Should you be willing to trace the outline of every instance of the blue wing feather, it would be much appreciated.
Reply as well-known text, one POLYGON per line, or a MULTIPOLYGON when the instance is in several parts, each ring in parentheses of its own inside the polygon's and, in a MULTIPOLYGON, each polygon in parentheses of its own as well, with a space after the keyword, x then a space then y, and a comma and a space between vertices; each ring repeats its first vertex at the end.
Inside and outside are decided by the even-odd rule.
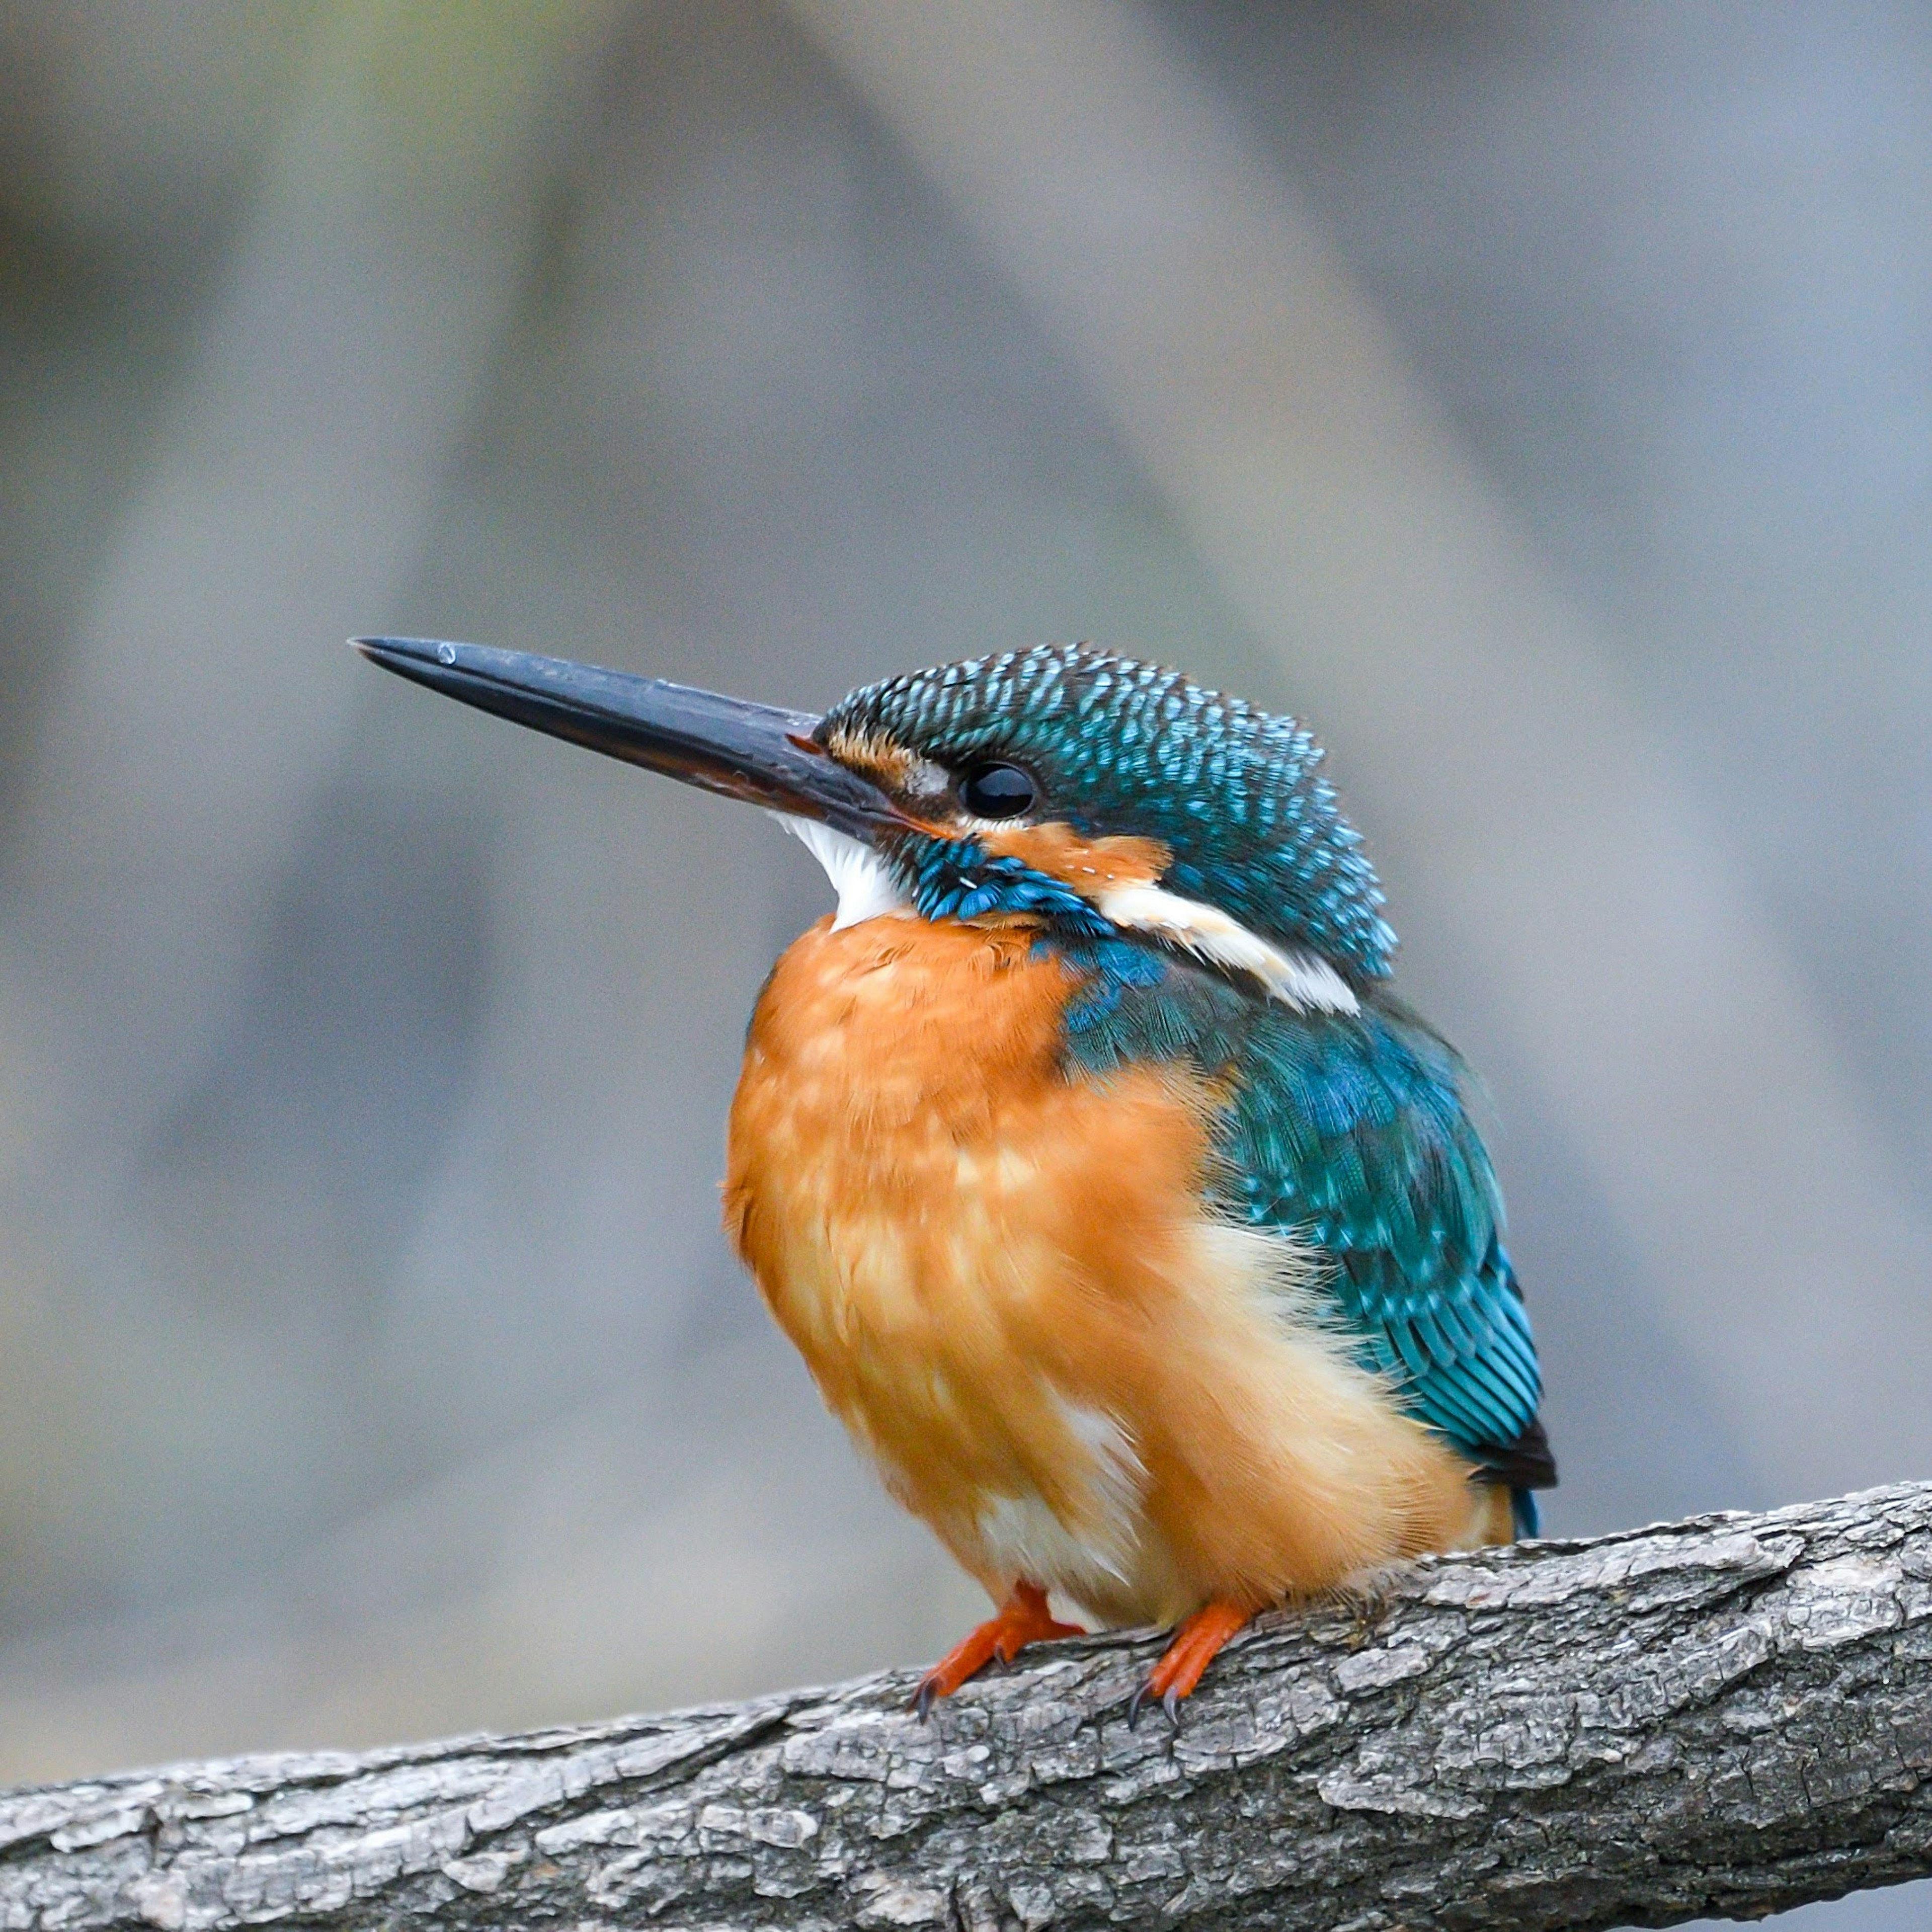
POLYGON ((1137 1059, 1187 1057, 1226 1083, 1231 1095, 1220 1123, 1223 1166, 1216 1205, 1250 1224, 1292 1229, 1330 1259, 1325 1282, 1366 1363, 1390 1377, 1408 1408, 1474 1459, 1532 1484, 1554 1480, 1537 1420, 1541 1382, 1529 1321, 1504 1245, 1502 1198, 1489 1158, 1465 1102, 1467 1074, 1455 1052, 1422 1022, 1378 990, 1366 995, 1359 1016, 1302 1012, 1251 996, 1216 976, 1173 962, 1155 984, 1125 988, 1102 1022, 1069 1042, 1072 1058, 1095 1070, 1137 1059))

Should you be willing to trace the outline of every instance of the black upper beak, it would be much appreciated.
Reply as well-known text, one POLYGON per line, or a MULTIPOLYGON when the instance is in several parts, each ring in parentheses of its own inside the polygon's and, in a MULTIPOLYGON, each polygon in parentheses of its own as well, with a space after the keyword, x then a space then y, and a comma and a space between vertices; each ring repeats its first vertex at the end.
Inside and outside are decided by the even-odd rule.
POLYGON ((904 822, 885 794, 825 753, 811 739, 818 718, 656 680, 520 652, 437 640, 385 638, 352 640, 364 656, 386 669, 488 712, 715 792, 821 821, 868 842, 888 826, 904 822))

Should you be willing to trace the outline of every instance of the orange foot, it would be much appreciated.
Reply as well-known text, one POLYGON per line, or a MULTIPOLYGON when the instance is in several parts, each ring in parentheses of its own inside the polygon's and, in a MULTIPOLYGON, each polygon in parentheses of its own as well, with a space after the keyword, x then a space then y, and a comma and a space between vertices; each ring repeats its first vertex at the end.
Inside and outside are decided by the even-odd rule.
POLYGON ((1179 1702, 1192 1694, 1214 1658, 1231 1638, 1250 1620, 1252 1612, 1217 1600, 1191 1614, 1178 1627, 1166 1651, 1129 1702, 1126 1719, 1132 1729, 1148 1699, 1159 1698, 1170 1725, 1178 1730, 1179 1702))
POLYGON ((1054 1638, 1087 1634, 1080 1627, 1054 1621, 1049 1614, 1046 1592, 1023 1580, 1017 1583, 994 1617, 976 1628, 926 1675, 920 1684, 914 1705, 922 1721, 926 1719, 936 1699, 952 1694, 994 1658, 1008 1663, 1028 1644, 1054 1638))

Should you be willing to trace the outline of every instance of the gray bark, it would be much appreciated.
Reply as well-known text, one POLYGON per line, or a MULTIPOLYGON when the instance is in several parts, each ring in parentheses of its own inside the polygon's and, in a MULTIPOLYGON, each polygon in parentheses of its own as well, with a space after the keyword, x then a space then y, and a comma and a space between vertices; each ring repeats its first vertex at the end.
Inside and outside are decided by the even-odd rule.
POLYGON ((1932 1871, 1932 1485, 1910 1485, 1820 1504, 1433 1560, 1402 1573, 1372 1604, 1276 1615, 1230 1646, 1172 1732, 1156 1712, 1130 1731, 1122 1708, 1156 1648, 1144 1636, 1066 1641, 969 1688, 923 1726, 907 1712, 908 1673, 658 1718, 372 1752, 255 1756, 0 1795, 0 1928, 18 1932, 118 1927, 201 1932, 265 1923, 460 1928, 616 1926, 1254 1927, 1357 1932, 1663 1925, 1700 1915, 1743 1917, 1932 1871))

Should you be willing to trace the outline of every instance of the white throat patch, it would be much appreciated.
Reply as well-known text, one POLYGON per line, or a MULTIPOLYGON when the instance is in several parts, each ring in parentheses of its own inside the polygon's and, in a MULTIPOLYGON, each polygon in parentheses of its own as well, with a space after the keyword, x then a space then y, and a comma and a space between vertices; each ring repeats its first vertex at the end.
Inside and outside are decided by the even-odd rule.
POLYGON ((1248 975, 1262 984, 1270 995, 1296 1010, 1356 1015, 1360 1009, 1354 993, 1332 966, 1318 958, 1284 952, 1217 908, 1180 897, 1150 884, 1112 886, 1096 896, 1097 909, 1113 924, 1152 934, 1208 962, 1248 975))
POLYGON ((821 865, 834 887, 838 902, 832 928, 836 932, 881 915, 904 909, 910 903, 878 854, 863 842, 818 820, 775 812, 771 815, 788 832, 800 839, 821 865))

